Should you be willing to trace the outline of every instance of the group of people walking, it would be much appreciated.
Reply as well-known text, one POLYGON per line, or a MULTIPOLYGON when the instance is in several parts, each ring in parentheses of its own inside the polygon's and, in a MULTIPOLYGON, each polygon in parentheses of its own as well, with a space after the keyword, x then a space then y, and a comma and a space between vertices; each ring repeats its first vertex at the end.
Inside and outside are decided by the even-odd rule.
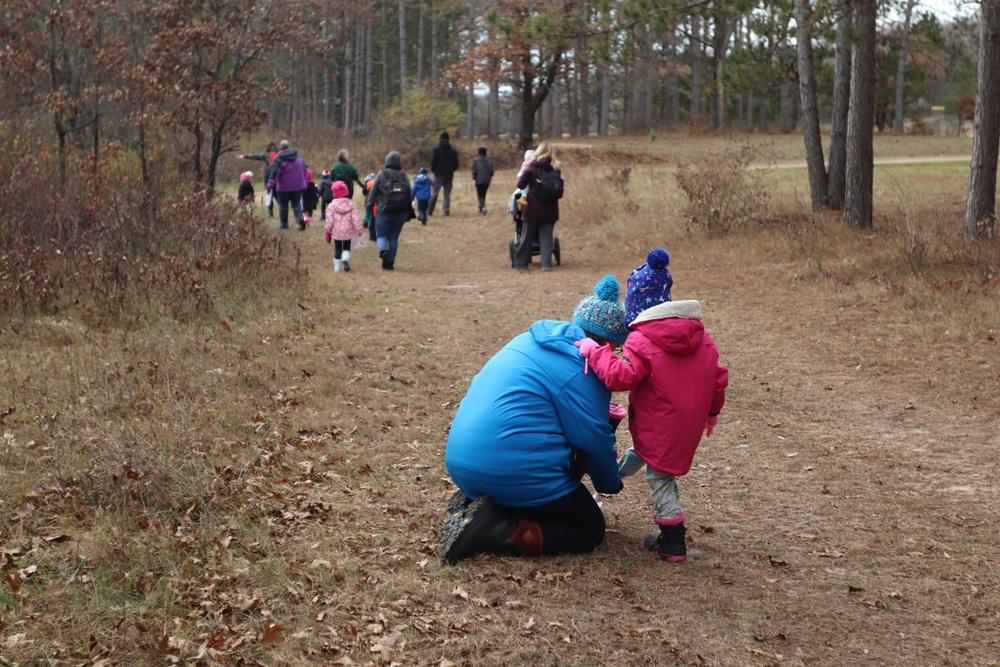
MULTIPOLYGON (((442 207, 444 217, 451 214, 451 194, 455 174, 459 167, 458 153, 451 144, 448 132, 443 132, 430 157, 430 175, 426 167, 421 167, 411 183, 402 169, 401 155, 395 151, 388 153, 382 169, 362 179, 346 150, 340 150, 333 166, 322 172, 319 187, 313 181, 313 172, 298 151, 285 140, 277 144, 269 141, 263 152, 237 155, 241 159, 266 162, 263 177, 268 215, 274 218, 274 201, 278 203, 280 229, 289 229, 289 207, 299 230, 306 230, 317 205, 324 221, 327 242, 334 244, 334 272, 350 271, 350 251, 352 240, 361 236, 368 227, 371 240, 377 243, 382 269, 394 270, 400 235, 405 222, 415 218, 425 225, 434 212, 439 194, 443 194, 442 207), (356 183, 365 197, 363 218, 352 201, 356 183)), ((472 165, 472 176, 477 192, 479 212, 485 216, 487 192, 494 173, 494 167, 485 147, 480 147, 472 165)), ((252 209, 253 200, 252 171, 242 173, 237 198, 239 203, 252 209)))

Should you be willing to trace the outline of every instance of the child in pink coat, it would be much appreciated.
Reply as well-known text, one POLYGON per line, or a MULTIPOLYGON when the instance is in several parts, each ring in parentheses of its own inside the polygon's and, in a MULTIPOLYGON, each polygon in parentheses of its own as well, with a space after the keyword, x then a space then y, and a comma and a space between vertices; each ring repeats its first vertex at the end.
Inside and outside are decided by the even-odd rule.
POLYGON ((341 181, 332 182, 331 190, 334 200, 326 207, 326 221, 325 230, 327 243, 334 243, 335 250, 334 261, 334 272, 351 271, 350 260, 352 237, 361 235, 363 231, 362 221, 356 204, 349 198, 347 185, 341 181))
POLYGON ((710 437, 723 406, 728 379, 728 369, 720 364, 716 346, 701 322, 702 308, 697 300, 669 302, 669 288, 658 294, 649 289, 649 276, 634 278, 637 272, 655 270, 644 264, 628 280, 629 292, 636 285, 644 285, 643 301, 652 305, 643 310, 628 324, 632 330, 623 347, 623 359, 618 359, 608 345, 603 346, 588 338, 578 342, 581 356, 587 358, 589 367, 613 391, 630 391, 628 416, 633 445, 619 460, 619 473, 623 477, 634 474, 644 465, 654 507, 654 522, 659 526, 660 535, 645 537, 644 548, 669 561, 686 561, 685 513, 678 499, 677 478, 688 472, 703 433, 710 437))

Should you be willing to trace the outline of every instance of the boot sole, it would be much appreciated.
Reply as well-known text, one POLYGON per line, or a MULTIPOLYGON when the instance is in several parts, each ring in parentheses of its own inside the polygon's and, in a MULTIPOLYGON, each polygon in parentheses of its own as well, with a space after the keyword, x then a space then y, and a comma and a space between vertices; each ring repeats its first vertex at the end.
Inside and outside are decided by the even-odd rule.
POLYGON ((443 564, 453 564, 470 553, 463 549, 462 541, 468 534, 485 521, 491 518, 494 512, 489 511, 493 505, 492 500, 486 496, 482 495, 470 503, 464 512, 450 515, 445 521, 441 528, 439 549, 439 558, 443 564))
POLYGON ((461 490, 456 490, 456 491, 449 500, 447 506, 447 513, 449 517, 459 514, 464 515, 468 507, 473 501, 466 497, 461 490))
POLYGON ((665 553, 656 549, 650 549, 644 542, 643 549, 649 553, 656 555, 660 559, 669 562, 683 562, 687 560, 687 556, 686 553, 681 555, 665 553))

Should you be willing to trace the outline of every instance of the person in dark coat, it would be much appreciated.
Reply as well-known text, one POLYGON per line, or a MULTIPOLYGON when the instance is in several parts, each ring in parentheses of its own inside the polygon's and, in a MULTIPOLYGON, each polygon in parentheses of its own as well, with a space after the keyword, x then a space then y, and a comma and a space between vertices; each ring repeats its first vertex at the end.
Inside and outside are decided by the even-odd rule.
POLYGON ((559 166, 549 142, 543 142, 535 149, 532 161, 523 168, 518 179, 517 187, 522 190, 529 186, 527 202, 522 211, 523 228, 519 244, 515 252, 513 266, 520 271, 527 271, 531 260, 531 245, 536 232, 538 236, 542 271, 551 271, 551 262, 554 226, 559 218, 559 200, 544 200, 539 197, 537 183, 541 171, 558 170, 559 166))
POLYGON ((393 151, 387 154, 385 161, 385 168, 376 175, 366 201, 365 222, 375 227, 377 244, 383 270, 394 270, 394 264, 398 247, 398 240, 404 224, 411 218, 412 208, 410 204, 412 197, 412 191, 408 177, 402 170, 401 156, 397 151, 393 151), (394 202, 390 194, 394 189, 394 185, 401 189, 396 191, 400 196, 401 202, 394 202), (402 202, 406 209, 394 210, 402 202))
POLYGON ((319 191, 313 179, 313 173, 311 169, 306 170, 307 181, 305 190, 303 191, 302 202, 304 215, 307 225, 311 225, 313 213, 317 207, 319 202, 319 191))
POLYGON ((439 144, 432 150, 431 169, 435 176, 427 212, 429 216, 433 214, 440 189, 444 188, 443 210, 445 216, 450 216, 450 198, 453 182, 453 176, 459 165, 457 152, 450 143, 449 132, 441 132, 439 144))
POLYGON ((487 192, 494 174, 494 166, 491 160, 487 156, 487 147, 479 147, 477 157, 473 159, 472 168, 472 176, 476 188, 479 205, 479 212, 484 215, 487 213, 486 204, 486 200, 487 192))
POLYGON ((236 156, 240 159, 263 161, 266 165, 263 171, 263 183, 266 193, 266 204, 268 208, 269 217, 274 217, 273 207, 274 201, 273 192, 266 187, 273 176, 275 165, 274 160, 277 155, 279 150, 274 141, 268 141, 263 152, 251 154, 243 154, 236 156))

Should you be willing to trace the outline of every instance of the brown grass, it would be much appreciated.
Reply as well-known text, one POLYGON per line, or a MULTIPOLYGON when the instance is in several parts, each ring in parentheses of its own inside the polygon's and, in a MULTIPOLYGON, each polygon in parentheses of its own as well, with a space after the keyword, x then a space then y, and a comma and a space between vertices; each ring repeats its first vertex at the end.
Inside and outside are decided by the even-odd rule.
POLYGON ((306 289, 233 304, 233 319, 99 332, 64 314, 0 331, 0 493, 5 583, 0 581, 0 659, 11 664, 187 664, 642 665, 991 665, 1000 651, 995 628, 1000 608, 995 534, 999 301, 995 241, 976 249, 957 240, 963 181, 958 171, 895 168, 903 192, 938 191, 934 208, 911 196, 914 225, 941 225, 916 271, 900 234, 899 197, 879 196, 877 224, 870 232, 847 231, 836 217, 807 214, 788 185, 802 174, 776 172, 780 223, 745 227, 717 240, 687 226, 668 167, 639 163, 628 176, 630 208, 604 165, 577 166, 567 158, 567 195, 558 226, 563 263, 551 273, 510 271, 507 245, 514 228, 504 210, 513 172, 497 174, 486 217, 476 216, 472 183, 457 179, 452 216, 405 228, 395 273, 381 272, 371 245, 356 252, 351 273, 334 275, 320 227, 294 233, 311 277, 306 289), (723 420, 680 485, 690 524, 690 562, 674 566, 651 559, 638 545, 653 530, 645 485, 639 477, 604 502, 610 533, 593 555, 527 559, 484 556, 446 568, 435 560, 437 531, 451 486, 442 462, 446 431, 471 378, 497 349, 539 317, 566 318, 604 272, 623 278, 658 243, 671 250, 675 298, 699 298, 732 380, 723 420))

